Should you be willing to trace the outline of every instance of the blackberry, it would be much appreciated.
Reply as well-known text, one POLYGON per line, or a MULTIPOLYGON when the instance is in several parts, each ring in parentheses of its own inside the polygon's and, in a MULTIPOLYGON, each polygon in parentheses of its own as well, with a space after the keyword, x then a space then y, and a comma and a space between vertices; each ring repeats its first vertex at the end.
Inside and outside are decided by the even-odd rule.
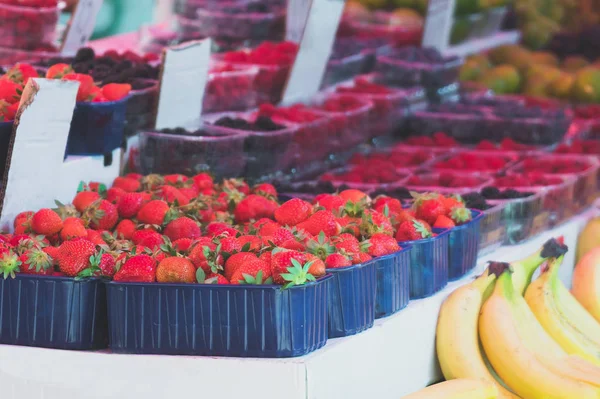
POLYGON ((499 189, 496 187, 493 187, 489 186, 484 188, 481 191, 481 195, 487 199, 498 199, 501 197, 501 193, 499 189))
POLYGON ((467 208, 477 209, 482 211, 491 208, 491 205, 488 204, 485 197, 480 194, 476 192, 471 192, 461 196, 467 208))
POLYGON ((93 49, 88 47, 83 47, 78 50, 74 58, 75 63, 76 62, 89 61, 93 61, 95 57, 95 53, 93 49))

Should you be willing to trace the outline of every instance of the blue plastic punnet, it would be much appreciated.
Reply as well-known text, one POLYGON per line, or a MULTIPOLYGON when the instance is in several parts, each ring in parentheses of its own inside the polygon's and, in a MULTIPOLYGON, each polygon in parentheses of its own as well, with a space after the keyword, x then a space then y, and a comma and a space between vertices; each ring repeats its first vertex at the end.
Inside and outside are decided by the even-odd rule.
POLYGON ((410 297, 410 246, 403 246, 401 250, 392 254, 376 258, 376 271, 377 284, 375 314, 375 318, 381 318, 389 316, 399 311, 408 305, 410 297))
POLYGON ((450 229, 449 238, 449 247, 448 252, 449 256, 448 271, 449 280, 453 281, 461 278, 476 266, 480 240, 479 234, 480 230, 480 225, 483 214, 481 211, 471 210, 472 220, 465 224, 450 229))

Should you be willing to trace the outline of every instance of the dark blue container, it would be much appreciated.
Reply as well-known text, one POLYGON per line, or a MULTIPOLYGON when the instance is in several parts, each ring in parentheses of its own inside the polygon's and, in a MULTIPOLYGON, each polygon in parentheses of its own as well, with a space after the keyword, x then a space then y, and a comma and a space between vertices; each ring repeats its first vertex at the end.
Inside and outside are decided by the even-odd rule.
MULTIPOLYGON (((462 277, 476 266, 480 240, 480 224, 483 214, 481 211, 471 210, 472 218, 470 222, 463 225, 457 226, 451 229, 449 235, 449 247, 448 252, 449 256, 448 271, 448 277, 451 282, 462 277)), ((440 230, 434 228, 434 231, 439 232, 440 230)))
POLYGON ((0 122, 0 180, 4 174, 6 166, 7 157, 9 144, 11 135, 13 130, 13 126, 14 124, 12 120, 8 122, 0 122))
POLYGON ((375 259, 377 274, 377 288, 375 312, 375 318, 381 318, 389 316, 399 311, 408 305, 410 297, 410 246, 404 246, 401 251, 375 259))
POLYGON ((377 285, 376 276, 377 259, 362 264, 340 268, 327 269, 327 272, 333 275, 328 297, 329 330, 328 334, 329 338, 348 336, 356 334, 372 327, 375 319, 375 305, 377 285))
POLYGON ((102 349, 107 347, 108 341, 105 285, 99 280, 94 279, 77 281, 66 277, 36 276, 19 274, 15 279, 0 279, 0 343, 6 344, 77 350, 102 349))
POLYGON ((99 103, 81 102, 77 102, 74 112, 67 144, 67 155, 104 155, 110 153, 121 146, 124 134, 128 96, 123 99, 118 101, 99 103))
POLYGON ((284 290, 280 286, 270 285, 247 286, 227 285, 170 284, 107 283, 110 348, 117 353, 252 357, 290 357, 301 356, 324 346, 327 340, 327 295, 332 276, 327 276, 313 283, 284 290))
POLYGON ((446 286, 448 281, 449 241, 449 236, 450 230, 446 230, 438 233, 435 237, 426 239, 399 243, 401 247, 409 245, 412 247, 410 251, 410 299, 418 299, 428 297, 436 293, 446 286))

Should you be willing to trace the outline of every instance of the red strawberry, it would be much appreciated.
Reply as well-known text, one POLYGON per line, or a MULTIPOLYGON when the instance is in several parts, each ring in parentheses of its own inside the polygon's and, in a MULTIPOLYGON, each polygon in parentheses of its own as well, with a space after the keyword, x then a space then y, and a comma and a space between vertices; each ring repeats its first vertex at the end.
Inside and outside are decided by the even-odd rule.
POLYGON ((254 187, 252 191, 255 194, 261 195, 270 198, 277 198, 277 191, 273 185, 267 183, 263 183, 254 187))
POLYGON ((24 230, 19 232, 15 231, 15 234, 22 234, 27 232, 27 230, 31 230, 31 223, 34 213, 35 212, 30 211, 26 211, 18 214, 15 218, 13 223, 13 227, 17 230, 17 229, 24 230))
POLYGON ((87 231, 83 221, 80 218, 71 217, 64 220, 63 224, 63 228, 60 233, 61 240, 66 241, 76 238, 82 237, 87 239, 87 231))
POLYGON ((163 176, 164 182, 166 184, 174 186, 179 188, 183 186, 183 185, 188 179, 188 177, 184 175, 180 174, 169 174, 171 175, 167 175, 163 176))
POLYGON ((181 217, 176 219, 169 222, 164 229, 164 233, 171 241, 175 241, 181 238, 188 238, 195 239, 201 236, 201 231, 199 226, 197 222, 187 217, 181 217))
POLYGON ((194 241, 190 238, 181 238, 174 241, 173 242, 173 247, 177 252, 184 253, 188 251, 192 245, 194 241))
POLYGON ((271 276, 272 272, 270 267, 266 262, 256 259, 244 263, 237 268, 230 279, 230 284, 252 284, 257 285, 264 284, 268 284, 272 282, 271 276))
POLYGON ((259 195, 251 194, 238 203, 235 209, 234 214, 236 222, 241 223, 246 223, 252 220, 256 220, 262 218, 272 218, 277 207, 276 202, 259 195))
POLYGON ((22 86, 7 79, 0 79, 0 100, 4 100, 6 103, 11 104, 18 103, 20 99, 20 95, 17 93, 20 91, 22 86))
POLYGON ((113 255, 105 253, 98 253, 92 257, 91 262, 92 267, 97 267, 101 276, 109 277, 113 277, 116 271, 116 261, 113 255))
POLYGON ((231 281, 231 278, 236 271, 244 264, 258 259, 254 253, 248 252, 240 252, 230 256, 225 263, 224 268, 224 274, 227 279, 231 281))
POLYGON ((344 207, 346 201, 341 197, 337 195, 329 194, 320 194, 315 199, 315 204, 335 213, 339 212, 340 208, 344 207))
POLYGON ((465 205, 460 196, 449 196, 447 197, 442 197, 442 201, 447 211, 448 212, 449 212, 454 208, 459 207, 464 209, 465 205))
POLYGON ((220 252, 222 250, 212 242, 200 242, 191 249, 189 254, 189 258, 197 269, 201 268, 206 274, 215 273, 223 269, 224 260, 220 252))
POLYGON ((238 231, 228 224, 220 222, 213 222, 208 225, 206 231, 207 235, 212 237, 221 236, 231 236, 235 237, 237 235, 238 231))
POLYGON ((312 276, 317 277, 325 276, 326 270, 324 262, 315 255, 308 253, 306 255, 307 260, 310 264, 308 271, 312 276))
POLYGON ((68 73, 61 78, 64 80, 69 80, 76 81, 80 82, 80 83, 77 95, 77 101, 79 102, 83 101, 87 101, 90 97, 91 92, 94 87, 94 83, 93 78, 89 75, 85 74, 73 73, 68 73))
POLYGON ((109 83, 102 87, 102 94, 105 99, 109 101, 116 101, 120 100, 125 97, 130 93, 132 88, 130 84, 109 83))
POLYGON ((154 259, 147 255, 135 255, 126 260, 119 270, 114 276, 114 281, 121 282, 127 282, 150 283, 156 281, 156 264, 154 259))
POLYGON ((64 76, 73 72, 72 68, 69 64, 61 63, 60 63, 50 66, 46 73, 46 78, 49 79, 60 79, 64 77, 64 76))
POLYGON ((384 196, 377 197, 372 208, 381 213, 383 213, 387 206, 388 212, 399 212, 403 210, 400 200, 393 198, 384 196))
POLYGON ((359 190, 353 189, 348 189, 339 193, 339 195, 345 202, 349 201, 354 203, 358 203, 362 201, 368 201, 369 199, 368 195, 363 192, 359 190))
POLYGON ((339 253, 335 253, 328 255, 325 261, 326 268, 337 268, 351 266, 352 264, 351 260, 346 256, 339 253))
POLYGON ((226 253, 232 254, 232 253, 241 251, 242 250, 242 246, 239 240, 235 237, 226 237, 219 240, 221 246, 221 250, 226 253))
POLYGON ((102 233, 98 231, 90 229, 87 229, 87 239, 97 245, 106 245, 106 243, 102 237, 102 233))
POLYGON ((247 247, 247 251, 258 251, 261 249, 262 245, 262 241, 259 237, 251 235, 242 235, 244 236, 237 237, 237 239, 243 250, 247 247))
POLYGON ((82 191, 77 193, 73 200, 73 204, 77 210, 82 213, 93 203, 99 199, 100 199, 100 195, 96 192, 92 191, 82 191))
POLYGON ((44 208, 35 213, 32 219, 32 227, 33 231, 37 234, 42 234, 47 236, 51 236, 60 232, 63 227, 63 222, 59 215, 54 211, 52 209, 44 208))
POLYGON ((453 220, 448 217, 444 215, 443 215, 438 216, 438 217, 433 225, 434 228, 452 228, 456 226, 456 225, 453 220))
POLYGON ((134 244, 142 246, 153 250, 159 247, 164 241, 161 235, 157 232, 151 229, 142 229, 134 232, 131 238, 134 244))
POLYGON ((281 275, 288 273, 288 268, 293 267, 292 260, 294 260, 303 265, 307 263, 307 259, 306 254, 297 251, 289 250, 277 250, 277 249, 272 252, 271 266, 273 279, 275 284, 279 284, 281 285, 286 283, 285 278, 281 275))
POLYGON ((36 70, 32 65, 25 63, 18 63, 13 67, 6 73, 4 77, 9 79, 17 83, 25 85, 30 78, 35 78, 39 77, 39 76, 36 70))
POLYGON ((198 189, 194 186, 189 186, 191 187, 183 187, 179 188, 180 193, 185 196, 188 200, 192 200, 198 197, 199 193, 198 189))
POLYGON ((360 252, 357 260, 355 262, 353 259, 353 263, 356 264, 361 264, 370 261, 372 258, 372 256, 367 253, 363 252, 360 252))
POLYGON ((416 220, 411 220, 401 223, 396 234, 396 240, 400 242, 411 241, 429 238, 432 236, 430 227, 427 223, 421 220, 415 219, 416 220))
POLYGON ((120 188, 116 187, 112 187, 106 191, 106 200, 114 204, 118 204, 118 203, 122 197, 126 194, 126 192, 120 188))
POLYGON ((332 241, 334 245, 338 251, 343 251, 349 255, 356 254, 361 252, 361 246, 358 240, 354 235, 348 233, 344 233, 340 235, 333 238, 332 241))
POLYGON ((119 217, 116 205, 106 200, 99 200, 87 208, 84 217, 89 221, 91 229, 100 230, 111 230, 117 223, 119 217))
POLYGON ((401 249, 397 242, 395 238, 383 233, 376 233, 368 240, 370 245, 368 246, 367 251, 372 257, 378 257, 383 256, 397 252, 401 249))
POLYGON ((312 213, 312 205, 304 200, 298 198, 294 198, 286 202, 276 209, 274 213, 275 220, 280 224, 284 226, 294 226, 308 219, 312 213))
POLYGON ((165 201, 161 200, 152 200, 143 205, 137 213, 137 217, 138 221, 144 224, 155 225, 159 226, 163 224, 166 215, 169 210, 169 205, 165 201))
POLYGON ((121 239, 130 240, 136 231, 136 225, 132 220, 128 219, 122 219, 118 224, 115 229, 115 233, 117 234, 117 238, 121 239))
POLYGON ((213 186, 213 180, 211 176, 206 173, 200 173, 200 174, 193 176, 192 179, 193 180, 196 187, 200 190, 211 189, 213 186))
POLYGON ((297 227, 300 230, 304 230, 312 235, 317 236, 322 230, 326 236, 331 236, 339 234, 340 230, 341 230, 340 226, 337 222, 335 215, 329 211, 323 210, 317 212, 311 216, 303 222, 298 224, 297 227))
POLYGON ((53 263, 53 259, 45 252, 41 249, 36 248, 32 248, 19 257, 20 262, 21 260, 20 272, 26 274, 50 275, 54 272, 53 263))
POLYGON ((86 239, 78 239, 71 241, 67 241, 61 244, 57 255, 57 259, 59 270, 66 275, 72 277, 77 276, 80 272, 88 267, 90 263, 90 258, 96 251, 96 245, 86 239))
POLYGON ((429 224, 434 224, 438 216, 447 214, 447 210, 440 196, 435 197, 426 197, 421 201, 417 200, 415 203, 415 213, 417 218, 425 221, 429 224))
POLYGON ((140 190, 141 186, 141 182, 137 179, 126 177, 117 177, 113 182, 113 187, 117 187, 127 192, 136 192, 140 190))
POLYGON ((176 203, 181 206, 189 204, 189 199, 185 195, 180 192, 178 188, 168 185, 164 185, 159 188, 158 194, 157 192, 158 197, 164 200, 170 204, 176 203))
POLYGON ((192 283, 196 282, 196 269, 189 259, 180 257, 167 257, 158 264, 156 271, 156 280, 160 283, 192 283))
POLYGON ((118 212, 120 217, 125 218, 130 218, 135 217, 143 205, 144 201, 143 195, 140 193, 127 193, 122 196, 117 206, 118 212))
POLYGON ((218 284, 216 285, 230 284, 230 283, 223 275, 214 273, 213 274, 209 274, 204 282, 206 284, 218 284))
POLYGON ((348 216, 344 216, 336 219, 337 223, 340 225, 342 231, 353 235, 356 237, 360 236, 360 226, 362 222, 361 218, 359 218, 348 216))

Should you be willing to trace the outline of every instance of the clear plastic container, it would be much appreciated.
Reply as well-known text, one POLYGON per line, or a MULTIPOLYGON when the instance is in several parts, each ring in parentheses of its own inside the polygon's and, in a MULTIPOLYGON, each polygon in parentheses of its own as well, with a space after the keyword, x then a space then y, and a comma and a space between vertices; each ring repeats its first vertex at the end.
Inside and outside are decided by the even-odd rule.
POLYGON ((152 127, 154 120, 154 110, 158 97, 158 81, 152 80, 145 80, 149 86, 143 89, 133 90, 130 92, 126 107, 125 122, 125 136, 129 137, 136 134, 140 130, 149 129, 152 127))
POLYGON ((390 14, 382 12, 376 14, 376 16, 372 21, 349 20, 343 21, 348 27, 351 32, 360 37, 365 38, 385 38, 390 40, 396 46, 419 45, 422 37, 423 27, 417 25, 413 26, 393 25, 389 23, 390 14))
MULTIPOLYGON (((222 5, 222 0, 175 0, 174 9, 175 14, 183 16, 192 19, 196 18, 197 12, 200 9, 217 9, 222 5)), ((287 4, 285 0, 235 0, 229 0, 228 3, 244 5, 250 3, 258 3, 265 4, 272 7, 283 7, 287 4)))
POLYGON ((246 136, 238 134, 224 134, 221 130, 205 126, 199 135, 163 133, 154 131, 146 131, 140 132, 140 161, 141 173, 146 174, 156 173, 163 174, 182 173, 191 175, 204 171, 210 171, 218 179, 225 177, 237 177, 243 175, 246 164, 246 158, 244 154, 244 145, 246 136))
MULTIPOLYGON (((209 72, 208 79, 203 102, 203 113, 212 113, 230 111, 244 111, 258 106, 258 97, 255 87, 255 82, 259 71, 258 67, 244 66, 237 65, 230 68, 234 70, 217 71, 209 72)), ((222 64, 217 62, 215 67, 219 68, 222 64)))
POLYGON ((518 153, 506 151, 502 152, 494 151, 462 151, 441 158, 431 165, 432 170, 443 172, 468 173, 468 174, 475 173, 482 175, 490 175, 502 172, 507 170, 522 158, 518 153), (463 162, 462 167, 455 165, 447 165, 446 163, 457 157, 464 159, 474 159, 474 161, 469 163, 463 162), (478 162, 481 164, 474 170, 473 162, 478 162), (490 164, 491 159, 498 160, 494 165, 490 164))
POLYGON ((422 173, 416 173, 415 176, 418 176, 422 183, 417 185, 413 184, 409 179, 406 184, 408 189, 412 191, 423 192, 437 192, 444 195, 451 194, 463 194, 474 191, 478 191, 490 185, 492 180, 489 175, 475 174, 477 175, 469 174, 469 176, 473 181, 474 185, 469 185, 449 187, 441 185, 440 177, 446 176, 458 179, 459 181, 464 178, 464 174, 448 172, 443 173, 437 172, 424 172, 422 173))
POLYGON ((8 47, 24 49, 35 49, 42 45, 52 45, 56 39, 55 34, 60 12, 58 7, 28 7, 4 4, 0 3, 0 36, 2 39, 2 45, 8 47))
POLYGON ((480 230, 479 257, 492 252, 501 246, 506 240, 506 228, 502 222, 502 215, 504 204, 498 204, 482 212, 484 213, 480 223, 480 230))
MULTIPOLYGON (((352 169, 362 169, 361 165, 355 166, 348 166, 332 170, 326 173, 329 174, 333 174, 333 180, 328 180, 336 187, 345 186, 366 192, 378 189, 388 189, 399 186, 404 186, 411 173, 407 171, 397 171, 394 173, 396 177, 395 181, 385 182, 376 182, 371 183, 357 182, 348 180, 344 180, 342 174, 352 171, 352 169)), ((320 180, 324 180, 322 175, 320 180)))
MULTIPOLYGON (((237 135, 245 137, 244 152, 246 159, 246 167, 243 176, 251 177, 255 178, 269 175, 278 171, 287 171, 291 166, 288 156, 298 125, 287 123, 284 129, 273 131, 252 131, 242 130, 219 126, 210 125, 211 131, 226 135, 237 135)), ((204 121, 212 124, 222 117, 226 116, 251 120, 252 116, 248 114, 224 113, 219 114, 213 114, 204 116, 204 121)))
POLYGON ((406 60, 395 57, 391 54, 378 56, 375 70, 383 76, 386 81, 392 84, 402 86, 414 86, 421 85, 427 88, 444 87, 458 80, 458 72, 463 62, 460 58, 452 58, 440 63, 426 63, 406 60))
POLYGON ((543 203, 545 194, 543 190, 536 191, 527 188, 526 191, 533 191, 536 193, 528 197, 508 200, 488 200, 489 204, 502 206, 502 212, 501 223, 506 227, 506 244, 513 245, 521 243, 547 230, 549 226, 549 213, 545 211, 543 203))
POLYGON ((336 59, 332 59, 328 62, 322 83, 322 87, 325 88, 347 80, 351 79, 355 76, 365 72, 365 66, 367 61, 368 53, 360 52, 355 54, 336 59))
POLYGON ((410 117, 408 130, 417 135, 430 135, 436 132, 442 131, 462 143, 478 143, 481 139, 481 132, 485 131, 485 115, 463 114, 432 112, 428 110, 417 111, 410 117))
POLYGON ((256 12, 247 12, 241 11, 246 7, 235 2, 226 1, 212 7, 204 8, 199 8, 196 13, 196 18, 198 26, 197 32, 201 35, 208 37, 220 37, 241 40, 270 40, 274 41, 283 40, 285 32, 285 19, 286 13, 285 8, 275 7, 264 13, 256 12))

